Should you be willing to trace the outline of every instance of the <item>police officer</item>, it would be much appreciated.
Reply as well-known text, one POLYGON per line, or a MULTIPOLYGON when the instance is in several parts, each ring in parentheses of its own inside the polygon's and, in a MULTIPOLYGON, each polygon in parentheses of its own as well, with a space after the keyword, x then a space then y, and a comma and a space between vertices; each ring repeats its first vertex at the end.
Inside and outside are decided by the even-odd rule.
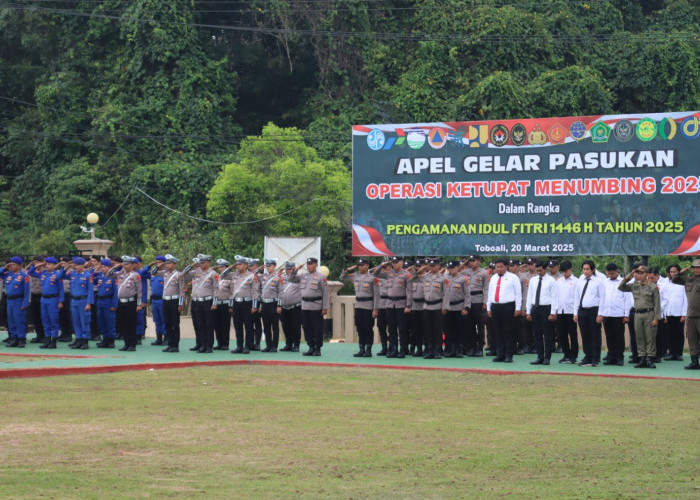
MULTIPOLYGON (((97 297, 97 286, 94 280, 94 276, 99 273, 101 268, 100 257, 92 254, 87 261, 86 268, 90 271, 93 278, 93 296, 97 297)), ((91 329, 90 327, 91 335, 90 340, 94 340, 96 341, 100 340, 101 333, 99 327, 99 322, 97 316, 97 309, 96 305, 91 308, 91 329)))
MULTIPOLYGON (((59 316, 60 334, 57 340, 60 342, 71 342, 73 334, 73 329, 71 315, 70 281, 66 279, 62 281, 64 288, 64 297, 65 297, 63 305, 59 312, 59 316)), ((62 257, 61 260, 62 271, 71 261, 71 259, 67 257, 62 257)))
POLYGON ((196 337, 196 345, 189 350, 201 353, 213 353, 213 344, 215 313, 217 307, 214 301, 214 294, 217 287, 218 275, 214 269, 210 269, 211 256, 204 254, 198 254, 194 260, 192 270, 185 275, 192 280, 192 319, 196 337))
MULTIPOLYGON (((251 351, 260 351, 260 345, 263 331, 262 320, 262 314, 257 308, 252 314, 252 320, 254 340, 253 344, 250 348, 251 351)), ((262 274, 262 270, 259 265, 260 259, 250 258, 252 259, 248 259, 248 268, 251 273, 258 275, 262 274)), ((259 279, 257 275, 255 279, 259 279)))
POLYGON ((469 282, 471 305, 466 320, 467 329, 466 340, 466 355, 474 357, 482 357, 485 340, 484 316, 486 307, 485 301, 485 297, 488 280, 488 274, 487 270, 480 267, 482 260, 479 255, 469 255, 467 262, 467 268, 464 273, 469 282))
POLYGON ((700 370, 700 364, 699 360, 700 354, 700 259, 695 259, 690 266, 686 267, 678 272, 672 279, 672 283, 685 286, 688 305, 686 319, 686 334, 689 346, 691 362, 683 368, 691 370, 700 370), (692 269, 692 276, 686 276, 686 273, 692 269))
POLYGON ((381 349, 377 354, 377 356, 385 356, 388 351, 388 325, 387 320, 386 307, 388 296, 388 280, 378 277, 380 285, 380 296, 378 308, 377 323, 377 327, 379 338, 381 345, 381 349))
POLYGON ((212 349, 217 350, 228 350, 230 341, 231 315, 233 311, 231 298, 232 292, 231 286, 232 282, 230 273, 231 269, 231 264, 225 259, 221 258, 217 259, 215 268, 219 274, 219 278, 214 295, 214 301, 216 306, 214 327, 217 345, 212 349))
POLYGON ((369 260, 362 258, 355 265, 343 270, 340 276, 340 281, 347 281, 353 283, 355 290, 355 309, 354 316, 355 324, 358 334, 359 346, 359 350, 353 357, 371 357, 371 350, 373 342, 373 332, 374 320, 377 315, 377 310, 379 303, 379 279, 369 273, 369 260))
POLYGON ((469 279, 460 272, 461 263, 455 259, 447 263, 448 274, 445 279, 445 290, 443 298, 442 310, 445 320, 445 333, 447 349, 445 357, 463 358, 463 348, 467 342, 467 334, 465 321, 472 305, 469 279))
POLYGON ((307 258, 307 273, 302 275, 296 274, 302 266, 296 267, 289 280, 300 284, 302 302, 301 310, 304 333, 308 346, 308 350, 302 354, 306 356, 321 356, 321 349, 323 345, 323 316, 327 313, 330 306, 330 297, 326 277, 317 271, 318 261, 315 257, 307 258))
MULTIPOLYGON (((413 301, 410 316, 411 330, 415 344, 417 348, 412 357, 422 357, 424 353, 425 336, 424 331, 425 327, 424 322, 424 306, 425 300, 423 290, 422 280, 412 280, 411 285, 413 301)), ((425 261, 417 257, 413 272, 419 274, 419 278, 426 270, 417 271, 423 268, 425 261)), ((387 280, 379 280, 380 284, 380 298, 381 294, 382 285, 387 280)))
POLYGON ((67 279, 70 284, 71 312, 71 318, 76 337, 75 341, 69 346, 73 349, 89 349, 88 343, 91 336, 91 310, 94 303, 94 290, 92 280, 92 273, 85 268, 86 260, 82 257, 78 256, 72 258, 72 263, 62 270, 60 275, 62 279, 67 279))
POLYGON ((0 273, 0 278, 4 279, 7 297, 7 306, 8 328, 11 340, 6 346, 24 348, 26 344, 26 319, 30 296, 29 276, 25 272, 22 267, 23 261, 21 257, 13 255, 0 273))
POLYGON ((417 270, 417 276, 410 277, 412 281, 417 281, 422 285, 424 300, 423 311, 424 327, 423 329, 425 346, 424 359, 442 359, 443 327, 443 316, 442 312, 445 288, 445 280, 444 276, 440 271, 440 261, 437 259, 427 259, 427 264, 417 270))
MULTIPOLYGON (((45 332, 41 316, 42 310, 41 300, 42 296, 42 284, 41 279, 37 276, 31 274, 26 270, 30 278, 30 299, 28 312, 28 316, 34 328, 36 335, 31 341, 30 343, 44 343, 45 339, 45 332)), ((44 256, 35 256, 29 267, 30 268, 34 265, 44 261, 44 256)))
POLYGON ((277 263, 275 259, 267 259, 264 261, 265 269, 264 273, 259 275, 259 286, 260 306, 258 310, 262 314, 262 318, 266 341, 266 346, 263 352, 277 352, 279 340, 279 316, 277 312, 279 300, 281 279, 276 272, 277 263))
POLYGON ((137 262, 135 257, 124 255, 122 258, 122 266, 120 270, 115 273, 117 280, 117 291, 119 302, 117 313, 122 336, 124 340, 124 346, 118 350, 123 351, 134 351, 137 344, 137 312, 142 309, 142 287, 140 274, 135 270, 137 262))
POLYGON ((165 334, 164 338, 167 339, 168 347, 164 348, 162 352, 173 353, 179 352, 180 330, 180 314, 184 308, 185 300, 185 282, 183 273, 177 270, 176 266, 178 259, 170 254, 166 254, 164 268, 158 272, 163 278, 163 310, 165 334))
POLYGON ((142 296, 143 300, 142 307, 137 312, 137 345, 141 345, 142 341, 145 336, 147 318, 146 311, 146 306, 148 302, 148 284, 151 277, 151 273, 148 266, 143 266, 142 260, 138 255, 133 257, 137 260, 133 265, 134 271, 139 273, 142 290, 142 296))
POLYGON ((637 368, 656 368, 654 361, 656 354, 656 329, 662 317, 662 311, 659 291, 655 283, 650 282, 648 274, 650 270, 645 266, 639 266, 627 275, 618 286, 619 290, 625 292, 632 292, 634 300, 635 316, 635 330, 640 361, 633 366, 637 368), (635 281, 632 283, 628 283, 634 275, 635 281))
POLYGON ((280 298, 277 311, 280 316, 285 337, 286 345, 279 351, 285 351, 298 352, 301 338, 301 289, 299 283, 292 282, 290 279, 295 266, 294 262, 288 261, 284 263, 284 274, 280 278, 280 298))
POLYGON ((249 354, 255 343, 255 334, 253 328, 253 313, 258 309, 259 291, 259 285, 257 275, 249 270, 249 259, 239 256, 236 260, 236 272, 231 273, 231 297, 233 308, 233 320, 237 345, 231 352, 235 354, 249 354))
MULTIPOLYGON (((156 334, 156 340, 150 345, 163 345, 164 342, 165 330, 163 307, 163 287, 164 281, 161 271, 165 263, 165 256, 158 254, 153 262, 149 263, 147 267, 149 271, 147 275, 150 281, 151 293, 150 298, 152 311, 152 315, 156 334)), ((142 281, 146 274, 142 274, 142 281)))
POLYGON ((45 338, 44 343, 39 347, 46 349, 55 349, 59 328, 59 322, 58 320, 60 308, 63 307, 64 293, 63 283, 59 277, 60 273, 56 268, 58 262, 56 258, 49 256, 44 259, 40 262, 36 261, 30 266, 28 272, 29 276, 39 280, 41 286, 40 303, 42 311, 41 316, 45 338))
POLYGON ((109 259, 105 258, 100 261, 101 266, 97 273, 93 273, 93 283, 97 286, 96 297, 96 306, 98 323, 99 329, 102 335, 102 340, 97 345, 98 348, 114 348, 116 335, 116 315, 119 304, 119 300, 117 292, 117 280, 112 271, 113 262, 109 259))
POLYGON ((404 257, 394 256, 391 260, 383 262, 374 272, 375 277, 387 280, 387 289, 386 312, 389 337, 389 349, 386 355, 389 358, 405 357, 408 344, 408 338, 406 324, 407 318, 411 311, 412 301, 412 292, 410 284, 411 275, 404 268, 404 257), (400 344, 400 350, 397 349, 400 344))

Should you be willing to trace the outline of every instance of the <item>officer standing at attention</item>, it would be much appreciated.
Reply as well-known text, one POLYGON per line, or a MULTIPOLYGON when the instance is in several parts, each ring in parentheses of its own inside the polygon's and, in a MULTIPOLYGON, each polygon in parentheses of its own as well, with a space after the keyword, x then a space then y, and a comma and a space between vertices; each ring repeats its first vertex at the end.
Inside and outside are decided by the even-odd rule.
POLYGON ((214 294, 217 287, 218 275, 214 270, 210 268, 211 256, 199 253, 194 260, 194 268, 185 276, 192 280, 192 319, 196 337, 196 345, 189 350, 201 353, 213 353, 213 344, 215 313, 217 307, 214 302, 214 294))
POLYGON ((656 368, 654 361, 656 354, 656 329, 662 317, 662 311, 659 291, 655 283, 649 282, 647 266, 640 266, 627 275, 619 285, 619 290, 623 292, 632 292, 634 300, 635 317, 634 317, 638 351, 640 361, 633 366, 636 368, 656 368), (628 283, 634 275, 635 280, 632 284, 628 283))
POLYGON ((445 287, 445 277, 440 271, 440 261, 437 259, 427 259, 427 264, 417 270, 416 276, 411 277, 411 281, 417 281, 422 285, 423 289, 424 303, 423 308, 424 330, 423 328, 425 346, 424 359, 442 359, 443 325, 443 316, 442 312, 445 287))
POLYGON ((302 354, 306 356, 321 356, 321 349, 323 345, 323 317, 328 311, 330 300, 326 277, 317 271, 318 261, 315 257, 307 258, 307 273, 300 275, 296 274, 302 266, 297 267, 292 273, 290 280, 300 284, 302 303, 301 307, 302 321, 305 338, 309 347, 307 351, 302 354))
POLYGON ((13 255, 0 273, 0 278, 4 279, 7 298, 7 306, 8 328, 11 340, 6 346, 11 347, 25 348, 26 344, 26 319, 30 296, 30 290, 29 277, 22 268, 23 261, 21 257, 13 255))
POLYGON ((290 279, 295 266, 293 262, 287 261, 284 266, 285 270, 280 282, 280 299, 277 311, 280 315, 286 343, 285 347, 281 348, 280 351, 298 352, 301 338, 301 291, 299 283, 294 283, 290 279))
POLYGON ((554 324, 557 318, 558 300, 558 293, 557 282, 547 271, 547 263, 543 261, 535 261, 535 275, 530 278, 526 310, 526 319, 532 323, 534 342, 537 353, 537 359, 529 364, 536 365, 549 365, 555 337, 554 324))
POLYGON ((49 349, 55 349, 59 328, 59 310, 63 306, 64 294, 63 282, 59 279, 60 271, 56 271, 57 259, 53 257, 47 257, 40 262, 34 261, 29 268, 28 273, 31 277, 38 279, 41 284, 41 319, 43 323, 43 329, 45 336, 44 342, 40 348, 49 349))
POLYGON ((471 306, 466 321, 467 325, 466 350, 465 355, 474 357, 482 357, 485 342, 484 321, 483 316, 486 308, 485 297, 488 280, 488 273, 486 269, 481 268, 481 257, 478 255, 470 255, 467 262, 467 268, 464 273, 468 280, 470 285, 470 292, 471 306))
POLYGON ((180 330, 180 312, 183 310, 185 302, 185 284, 184 275, 180 271, 176 270, 177 258, 170 254, 165 254, 165 259, 164 270, 160 270, 158 274, 162 275, 164 281, 163 288, 163 310, 165 333, 164 339, 167 340, 168 347, 164 348, 162 352, 174 353, 179 352, 180 330))
POLYGON ((353 282, 355 290, 355 311, 354 316, 359 342, 359 351, 352 356, 356 357, 371 357, 371 351, 374 333, 373 332, 374 320, 377 316, 377 310, 379 303, 379 279, 368 272, 369 268, 369 260, 364 258, 360 258, 355 266, 352 266, 342 271, 339 280, 344 281, 353 282), (358 272, 353 272, 356 268, 358 272))
POLYGON ((221 258, 217 259, 215 268, 219 274, 219 278, 214 295, 214 302, 216 306, 214 328, 217 345, 212 349, 217 350, 228 350, 230 341, 231 314, 233 311, 231 298, 232 292, 232 282, 230 272, 231 264, 226 260, 221 258))
POLYGON ((395 256, 389 261, 383 262, 374 272, 374 277, 387 280, 387 289, 386 312, 389 340, 389 350, 386 354, 387 358, 404 358, 407 350, 408 342, 406 323, 412 307, 412 292, 410 284, 411 275, 404 268, 404 257, 395 256), (397 350, 400 344, 401 350, 397 350))
MULTIPOLYGON (((252 314, 252 320, 254 341, 250 349, 252 351, 260 351, 260 345, 263 331, 262 322, 262 315, 256 306, 256 310, 252 314)), ((250 258, 252 259, 248 259, 248 268, 251 273, 256 274, 256 280, 262 274, 262 270, 259 265, 260 259, 250 258)))
POLYGON ((277 263, 275 259, 266 259, 264 263, 265 265, 265 272, 259 275, 259 286, 260 306, 257 312, 261 312, 266 341, 266 346, 263 352, 277 352, 279 340, 279 316, 277 312, 279 300, 281 279, 276 272, 277 263))
POLYGON ((96 306, 99 329, 102 335, 102 341, 96 345, 99 348, 114 348, 116 335, 116 317, 119 301, 117 290, 117 280, 110 272, 113 264, 110 259, 105 258, 100 261, 101 267, 99 271, 93 274, 93 283, 97 285, 96 306))
POLYGON ((163 268, 166 258, 162 255, 158 255, 153 262, 149 263, 147 267, 148 274, 141 274, 142 282, 147 275, 150 282, 151 290, 150 300, 152 310, 152 314, 156 335, 156 340, 150 345, 163 345, 163 338, 165 334, 165 330, 163 314, 163 285, 164 283, 162 275, 158 272, 163 268))
POLYGON ((86 260, 82 257, 73 257, 73 258, 68 270, 64 268, 60 276, 63 279, 68 279, 70 283, 71 311, 72 324, 76 337, 75 341, 70 345, 71 349, 88 349, 91 335, 91 309, 94 302, 94 289, 92 281, 92 273, 85 268, 86 260))
POLYGON ((237 354, 249 354, 254 346, 255 340, 253 325, 253 313, 257 311, 259 295, 259 287, 257 274, 252 272, 248 269, 250 260, 237 255, 236 262, 237 271, 231 274, 231 287, 232 291, 231 298, 233 302, 233 320, 236 337, 237 347, 230 352, 237 354))
POLYGON ((41 306, 42 288, 42 283, 40 278, 29 273, 28 271, 31 266, 44 261, 43 256, 35 256, 28 269, 25 270, 30 278, 30 299, 28 312, 28 316, 33 326, 36 337, 29 343, 44 343, 45 339, 45 333, 41 315, 42 310, 41 306))
POLYGON ((574 302, 575 306, 574 321, 580 328, 584 357, 578 365, 597 367, 600 361, 601 347, 601 335, 600 324, 596 322, 600 304, 605 292, 603 279, 598 277, 595 267, 595 263, 591 260, 585 260, 582 264, 582 273, 576 285, 574 302))
MULTIPOLYGON (((424 355, 425 335, 424 306, 425 300, 423 291, 422 276, 426 270, 421 270, 425 264, 424 260, 416 258, 414 274, 418 275, 418 280, 411 280, 411 286, 413 302, 409 319, 411 323, 411 330, 415 344, 416 350, 413 354, 413 357, 421 357, 424 355)), ((380 298, 380 306, 385 299, 381 300, 382 290, 387 280, 379 280, 380 298)), ((384 326, 384 338, 383 347, 386 348, 386 323, 384 326)), ((379 309, 380 314, 383 309, 379 309)), ((380 331, 380 339, 381 337, 381 329, 380 331)))
POLYGON ((688 341, 691 360, 690 364, 687 365, 683 368, 691 370, 700 370, 700 364, 699 360, 700 354, 700 259, 693 260, 692 265, 681 270, 672 279, 673 283, 685 286, 688 304, 686 318, 686 333, 688 341), (686 274, 692 267, 692 276, 686 276, 686 274))
POLYGON ((487 307, 487 314, 492 320, 496 338, 497 357, 492 360, 496 362, 503 362, 512 363, 512 357, 515 349, 516 321, 521 313, 522 289, 519 277, 507 270, 507 263, 504 259, 500 259, 495 262, 495 273, 490 279, 488 292, 487 307))
POLYGON ((141 279, 139 273, 135 270, 136 258, 126 255, 122 257, 122 268, 115 273, 117 280, 117 291, 119 302, 117 313, 122 336, 124 340, 124 346, 118 350, 122 351, 135 351, 135 347, 137 343, 137 313, 142 307, 142 292, 141 279))
POLYGON ((146 308, 148 301, 148 282, 150 281, 151 275, 150 270, 148 266, 144 267, 142 260, 139 256, 134 256, 135 262, 133 266, 134 271, 138 273, 141 279, 143 304, 142 302, 142 308, 137 311, 137 345, 141 345, 142 340, 145 336, 147 316, 146 313, 146 308))
MULTIPOLYGON (((445 290, 441 313, 445 316, 445 329, 446 343, 448 347, 444 357, 462 358, 464 346, 467 342, 466 319, 472 306, 469 279, 459 271, 461 263, 455 260, 447 263, 448 274, 445 280, 445 290)), ((469 340, 474 339, 471 334, 469 340)))
POLYGON ((377 326, 381 346, 381 350, 377 354, 377 356, 385 356, 388 351, 388 325, 387 320, 386 307, 388 296, 388 282, 386 279, 378 278, 380 282, 380 298, 378 307, 377 326))

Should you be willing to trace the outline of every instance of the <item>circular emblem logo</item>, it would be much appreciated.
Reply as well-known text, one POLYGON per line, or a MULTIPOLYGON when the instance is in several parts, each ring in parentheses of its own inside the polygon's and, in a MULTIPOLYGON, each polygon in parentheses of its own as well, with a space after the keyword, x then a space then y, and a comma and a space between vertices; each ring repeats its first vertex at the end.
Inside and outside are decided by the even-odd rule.
POLYGON ((428 135, 428 142, 430 146, 434 149, 438 149, 442 148, 445 144, 447 140, 447 133, 444 129, 440 128, 432 128, 428 135))
POLYGON ((616 139, 620 142, 627 142, 633 138, 634 134, 634 126, 629 120, 623 119, 616 123, 614 128, 613 133, 616 139))
POLYGON ((700 134, 700 121, 694 116, 692 116, 687 118, 682 122, 680 127, 682 135, 687 139, 696 139, 700 134))
POLYGON ((637 123, 636 130, 637 137, 642 141, 647 142, 653 140, 657 134, 658 128, 656 122, 648 118, 644 118, 637 123))
POLYGON ((491 129, 490 133, 490 137, 491 143, 498 147, 505 145, 509 141, 510 133, 506 126, 501 124, 497 124, 491 129))
POLYGON ((413 149, 419 149, 425 144, 426 140, 426 136, 423 130, 417 131, 412 131, 408 132, 407 137, 407 142, 409 147, 413 149))
POLYGON ((517 146, 522 146, 526 142, 527 136, 527 132, 525 126, 517 122, 511 129, 511 135, 513 144, 517 146))
POLYGON ((587 131, 585 124, 581 121, 574 121, 570 126, 569 132, 571 137, 575 140, 578 141, 582 140, 585 136, 587 131))
POLYGON ((377 129, 372 129, 367 136, 367 144, 370 149, 375 151, 379 150, 383 148, 385 144, 385 135, 381 130, 377 129))

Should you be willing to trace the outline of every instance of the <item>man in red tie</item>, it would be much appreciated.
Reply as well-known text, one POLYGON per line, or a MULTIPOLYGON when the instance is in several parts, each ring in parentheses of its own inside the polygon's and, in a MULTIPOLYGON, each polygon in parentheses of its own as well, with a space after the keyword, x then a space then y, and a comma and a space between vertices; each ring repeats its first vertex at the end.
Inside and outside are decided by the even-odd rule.
POLYGON ((515 320, 520 314, 522 299, 522 291, 519 277, 507 271, 507 260, 500 259, 495 262, 495 274, 490 278, 487 306, 487 314, 492 320, 496 336, 497 355, 493 362, 505 362, 512 363, 512 357, 514 352, 516 325, 515 320))

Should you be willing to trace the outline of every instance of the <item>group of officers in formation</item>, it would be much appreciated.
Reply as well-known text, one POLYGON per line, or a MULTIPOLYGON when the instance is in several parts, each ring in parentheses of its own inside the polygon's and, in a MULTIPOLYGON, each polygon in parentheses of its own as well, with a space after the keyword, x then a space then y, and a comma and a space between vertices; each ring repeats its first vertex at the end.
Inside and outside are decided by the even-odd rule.
MULTIPOLYGON (((635 264, 632 272, 623 278, 614 262, 599 272, 592 260, 584 261, 578 278, 570 261, 499 259, 483 268, 481 256, 473 255, 466 259, 443 262, 437 258, 422 258, 412 261, 396 256, 371 269, 369 260, 362 258, 341 273, 340 279, 353 283, 355 290, 355 321, 360 345, 355 357, 372 357, 375 320, 382 348, 376 355, 397 358, 411 356, 429 359, 494 356, 493 362, 512 363, 514 354, 536 353, 535 365, 549 365, 554 352, 562 353, 559 363, 595 367, 601 363, 602 339, 601 326, 606 334, 607 356, 602 360, 605 365, 624 365, 625 324, 629 331, 630 362, 637 368, 655 368, 655 362, 683 360, 684 329, 688 339, 691 361, 685 369, 700 369, 700 258, 684 269, 674 263, 663 278, 657 269, 635 264), (581 335, 583 356, 579 362, 578 329, 581 335)), ((166 253, 145 266, 138 256, 74 258, 35 257, 29 264, 13 256, 0 272, 4 287, 9 335, 5 342, 10 347, 25 347, 29 312, 42 348, 56 349, 58 340, 74 340, 69 346, 74 349, 89 349, 89 340, 99 340, 98 348, 115 348, 115 339, 124 339, 122 351, 134 351, 145 335, 145 306, 150 301, 156 334, 154 345, 165 345, 164 352, 179 353, 180 317, 189 290, 196 343, 190 350, 205 353, 232 348, 231 353, 299 351, 302 326, 307 344, 306 356, 320 356, 323 345, 323 317, 328 312, 330 300, 326 277, 317 271, 318 259, 310 258, 302 266, 288 261, 279 270, 275 259, 260 260, 236 256, 234 263, 199 253, 183 270, 177 270, 178 258, 166 253), (232 317, 235 334, 235 347, 229 343, 232 317), (287 345, 279 349, 281 323, 287 345), (262 333, 267 344, 261 350, 262 333), (307 273, 298 273, 306 265, 307 273)))
POLYGON ((36 257, 26 265, 21 257, 13 256, 0 272, 4 285, 9 336, 5 341, 9 347, 26 347, 27 313, 31 312, 37 335, 31 342, 42 343, 41 348, 56 349, 58 339, 73 340, 65 321, 61 326, 61 313, 68 317, 76 340, 69 345, 74 349, 89 349, 89 339, 101 339, 97 348, 115 348, 115 339, 124 339, 120 351, 135 351, 145 334, 145 306, 150 299, 156 334, 154 345, 166 345, 164 352, 179 353, 180 333, 180 314, 184 308, 188 286, 190 292, 192 320, 197 343, 190 350, 203 353, 229 349, 232 315, 236 344, 231 353, 248 354, 253 350, 259 350, 263 329, 266 340, 265 352, 278 352, 280 320, 287 343, 280 351, 299 351, 302 324, 309 349, 302 354, 320 356, 323 343, 323 315, 327 314, 330 299, 326 277, 317 271, 317 258, 306 259, 307 273, 297 273, 305 266, 287 262, 278 272, 276 259, 266 259, 261 267, 258 260, 237 256, 233 264, 222 258, 213 263, 211 256, 200 254, 181 271, 177 269, 178 258, 167 253, 145 266, 138 256, 124 256, 120 258, 76 257, 59 261, 53 257, 36 257))
POLYGON ((601 273, 591 260, 584 261, 576 278, 571 261, 538 260, 530 257, 525 261, 499 259, 483 268, 481 256, 471 255, 467 259, 444 262, 436 258, 409 260, 396 256, 371 269, 369 260, 362 259, 342 272, 340 279, 354 282, 356 295, 355 320, 360 346, 355 357, 370 357, 376 318, 382 348, 377 354, 401 359, 409 355, 431 359, 484 356, 485 337, 489 340, 486 355, 494 356, 493 362, 512 363, 514 354, 537 353, 532 365, 550 365, 553 352, 563 353, 559 363, 593 367, 601 364, 602 328, 606 334, 607 354, 602 361, 605 365, 624 365, 625 325, 629 328, 630 362, 637 368, 655 368, 660 361, 683 361, 684 328, 689 342, 691 361, 685 369, 698 369, 700 318, 700 258, 683 270, 676 264, 667 267, 667 277, 661 277, 658 269, 636 264, 627 276, 622 277, 616 264, 610 262, 601 273), (578 329, 581 335, 583 357, 579 360, 578 329))

